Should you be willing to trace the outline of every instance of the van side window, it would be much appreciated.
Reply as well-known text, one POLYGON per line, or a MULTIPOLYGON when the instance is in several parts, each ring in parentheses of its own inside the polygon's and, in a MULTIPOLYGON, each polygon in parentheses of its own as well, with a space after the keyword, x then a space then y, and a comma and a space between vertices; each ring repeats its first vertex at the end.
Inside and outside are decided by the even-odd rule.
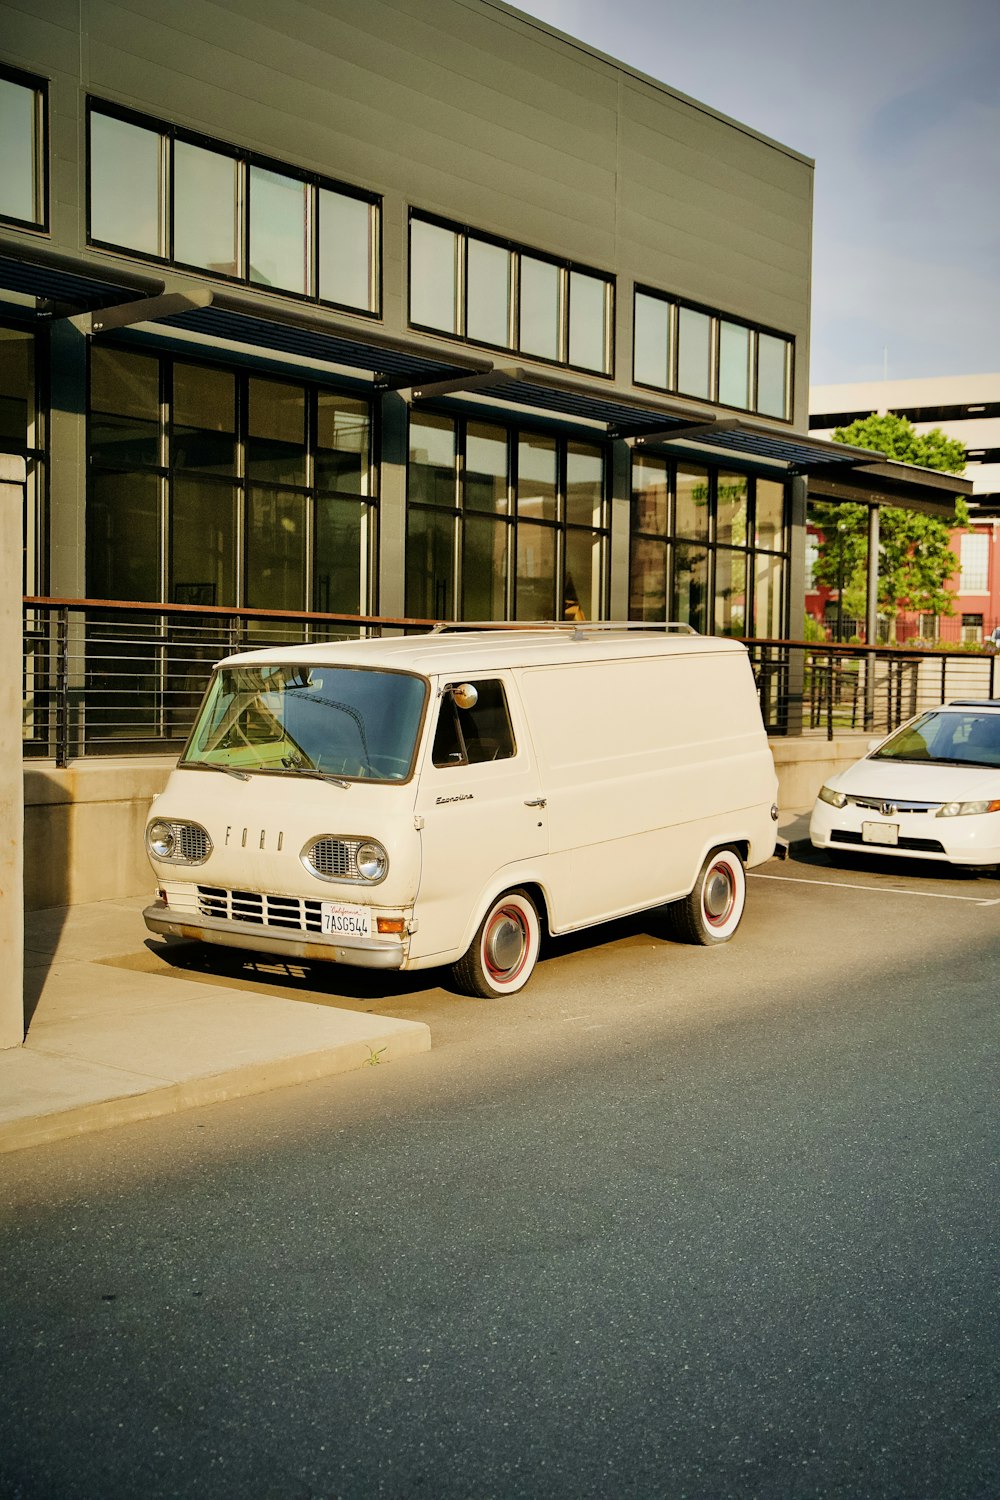
POLYGON ((475 707, 460 710, 447 690, 441 701, 432 754, 434 766, 449 766, 480 763, 510 758, 515 754, 516 748, 503 685, 499 680, 478 680, 473 683, 478 695, 475 707))

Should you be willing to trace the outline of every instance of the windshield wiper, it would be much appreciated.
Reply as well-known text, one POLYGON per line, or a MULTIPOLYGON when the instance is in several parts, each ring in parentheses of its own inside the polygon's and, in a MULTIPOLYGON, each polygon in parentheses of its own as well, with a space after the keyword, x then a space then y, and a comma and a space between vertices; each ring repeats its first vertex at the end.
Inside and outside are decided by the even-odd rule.
POLYGON ((316 779, 335 785, 344 789, 349 789, 351 785, 350 781, 313 767, 308 767, 296 765, 289 765, 284 768, 295 775, 316 779))
POLYGON ((250 780, 249 773, 239 768, 218 762, 204 761, 182 763, 182 768, 191 768, 206 769, 223 772, 238 779, 245 781, 250 780))

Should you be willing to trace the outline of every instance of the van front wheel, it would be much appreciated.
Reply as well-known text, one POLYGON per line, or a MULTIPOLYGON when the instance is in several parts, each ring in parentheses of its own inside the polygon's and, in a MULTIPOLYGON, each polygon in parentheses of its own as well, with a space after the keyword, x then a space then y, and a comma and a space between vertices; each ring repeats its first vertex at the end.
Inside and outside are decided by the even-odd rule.
POLYGON ((731 848, 723 848, 712 852, 704 862, 693 890, 685 899, 667 905, 668 923, 674 935, 686 942, 707 946, 727 941, 736 931, 745 910, 746 878, 743 863, 737 851, 731 848))
POLYGON ((493 902, 467 952, 451 969, 457 988, 466 993, 484 998, 491 998, 516 993, 524 987, 533 971, 540 950, 540 923, 535 905, 525 892, 516 889, 499 897, 493 902))

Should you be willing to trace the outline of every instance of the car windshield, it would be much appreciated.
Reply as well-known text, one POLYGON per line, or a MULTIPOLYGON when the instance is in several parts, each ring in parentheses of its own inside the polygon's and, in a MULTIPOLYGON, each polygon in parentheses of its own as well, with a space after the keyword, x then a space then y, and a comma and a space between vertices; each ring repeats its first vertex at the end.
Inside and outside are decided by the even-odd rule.
POLYGON ((906 726, 873 753, 871 759, 991 767, 1000 767, 1000 714, 955 711, 932 711, 906 726))
POLYGON ((289 774, 315 774, 350 779, 401 781, 410 775, 427 689, 426 680, 408 673, 353 668, 285 663, 219 668, 213 676, 180 765, 214 767, 240 774, 262 771, 289 774))

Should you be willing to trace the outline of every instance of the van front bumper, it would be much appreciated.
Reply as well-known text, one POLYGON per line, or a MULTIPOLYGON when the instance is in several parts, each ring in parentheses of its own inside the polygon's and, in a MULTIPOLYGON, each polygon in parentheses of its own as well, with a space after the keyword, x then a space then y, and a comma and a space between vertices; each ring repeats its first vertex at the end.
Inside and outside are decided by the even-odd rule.
POLYGON ((198 914, 173 910, 164 902, 157 902, 144 909, 143 916, 147 928, 152 932, 217 945, 258 951, 279 956, 336 963, 377 970, 398 970, 404 966, 408 944, 399 939, 362 941, 354 944, 344 941, 343 935, 329 936, 314 931, 307 934, 274 929, 243 921, 213 918, 198 914))

